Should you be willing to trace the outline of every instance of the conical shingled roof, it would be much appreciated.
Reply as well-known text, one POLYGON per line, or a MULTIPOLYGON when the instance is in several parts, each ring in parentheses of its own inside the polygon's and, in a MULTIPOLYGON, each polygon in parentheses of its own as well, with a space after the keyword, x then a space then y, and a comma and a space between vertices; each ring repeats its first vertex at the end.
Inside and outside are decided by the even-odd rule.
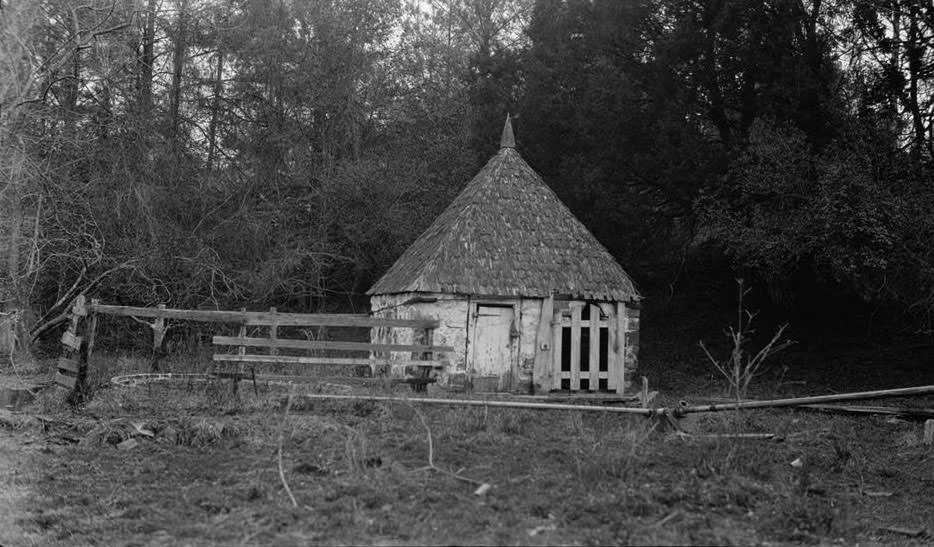
POLYGON ((501 149, 472 180, 430 227, 412 244, 381 279, 368 291, 368 295, 416 292, 446 293, 493 296, 547 297, 550 293, 575 299, 610 301, 628 301, 638 299, 639 295, 626 272, 515 150, 510 121, 507 117, 501 149))

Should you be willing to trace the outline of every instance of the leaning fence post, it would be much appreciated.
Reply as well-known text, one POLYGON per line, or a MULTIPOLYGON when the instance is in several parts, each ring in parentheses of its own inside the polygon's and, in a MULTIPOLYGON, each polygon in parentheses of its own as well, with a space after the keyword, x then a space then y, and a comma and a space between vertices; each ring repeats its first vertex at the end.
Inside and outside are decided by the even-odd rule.
POLYGON ((71 312, 68 326, 62 337, 63 351, 57 363, 57 372, 55 378, 57 384, 72 391, 68 399, 73 402, 77 402, 80 396, 79 391, 82 387, 79 382, 83 380, 81 372, 81 365, 77 358, 83 343, 82 337, 77 335, 78 326, 82 318, 87 315, 84 295, 80 295, 75 299, 71 312))

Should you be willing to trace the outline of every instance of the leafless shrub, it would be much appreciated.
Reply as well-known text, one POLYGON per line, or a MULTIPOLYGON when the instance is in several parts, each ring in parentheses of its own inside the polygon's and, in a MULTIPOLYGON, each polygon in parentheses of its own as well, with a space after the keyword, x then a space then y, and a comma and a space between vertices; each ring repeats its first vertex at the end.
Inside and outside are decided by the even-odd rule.
POLYGON ((754 354, 746 349, 754 330, 750 327, 758 312, 752 312, 745 308, 743 301, 750 289, 744 288, 744 279, 737 279, 738 289, 737 326, 730 325, 725 333, 732 343, 731 353, 726 359, 715 359, 702 340, 699 344, 710 362, 727 380, 730 393, 739 401, 746 397, 750 383, 761 371, 768 357, 785 349, 796 342, 789 340, 778 342, 787 327, 787 323, 780 326, 767 344, 754 354))

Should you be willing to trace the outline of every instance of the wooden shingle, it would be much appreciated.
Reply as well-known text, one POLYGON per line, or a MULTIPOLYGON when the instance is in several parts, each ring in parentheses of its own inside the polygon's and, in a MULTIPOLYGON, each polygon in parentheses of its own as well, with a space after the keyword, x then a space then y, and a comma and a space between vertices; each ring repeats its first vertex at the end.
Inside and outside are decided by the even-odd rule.
POLYGON ((507 118, 502 148, 468 184, 449 206, 366 294, 370 295, 417 292, 502 296, 546 297, 550 294, 576 299, 615 301, 637 300, 639 296, 628 274, 522 158, 514 148, 511 125, 507 118))

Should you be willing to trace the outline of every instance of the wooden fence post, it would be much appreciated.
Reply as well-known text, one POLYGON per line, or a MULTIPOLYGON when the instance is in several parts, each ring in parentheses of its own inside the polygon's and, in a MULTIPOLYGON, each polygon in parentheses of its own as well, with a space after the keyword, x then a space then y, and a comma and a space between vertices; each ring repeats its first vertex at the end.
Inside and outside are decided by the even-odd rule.
MULTIPOLYGON (((427 346, 433 346, 433 335, 434 329, 428 328, 424 328, 422 334, 422 339, 421 343, 427 346)), ((421 367, 417 373, 420 378, 428 378, 430 375, 430 370, 427 368, 421 367)), ((420 360, 433 360, 433 352, 429 351, 424 351, 420 353, 420 360)), ((412 390, 418 392, 427 390, 427 383, 423 384, 412 384, 412 390)))
MULTIPOLYGON (((152 372, 159 372, 158 362, 163 358, 164 354, 162 347, 165 335, 167 330, 165 317, 161 315, 155 318, 151 327, 153 331, 153 337, 151 361, 150 368, 152 372)), ((158 310, 166 310, 166 304, 160 304, 156 306, 158 310)))
POLYGON ((98 319, 98 315, 94 309, 99 303, 99 299, 91 299, 91 306, 89 309, 89 323, 87 324, 85 334, 87 338, 87 358, 89 359, 93 351, 95 340, 96 330, 98 319))
POLYGON ((599 390, 600 376, 600 368, 599 364, 600 358, 600 323, 601 309, 595 304, 590 304, 589 319, 589 353, 588 357, 589 367, 589 372, 588 391, 595 392, 599 390))
POLYGON ((78 392, 82 387, 79 382, 81 378, 81 364, 77 358, 83 342, 83 338, 77 335, 79 323, 83 317, 87 315, 84 295, 79 295, 73 303, 68 326, 61 339, 63 346, 63 351, 57 363, 57 372, 55 376, 55 383, 72 391, 69 397, 70 402, 78 402, 78 392))
POLYGON ((616 365, 615 373, 617 378, 616 385, 616 393, 623 394, 627 386, 627 374, 629 371, 630 365, 628 358, 627 336, 629 315, 625 303, 616 302, 616 342, 613 348, 615 353, 616 365))
POLYGON ((560 369, 555 375, 555 360, 552 352, 554 325, 553 317, 554 311, 554 296, 550 294, 542 303, 539 322, 536 333, 534 362, 533 367, 533 386, 536 393, 546 393, 553 389, 554 377, 560 375, 560 369))
POLYGON ((570 374, 571 378, 570 383, 570 391, 580 391, 580 360, 582 309, 585 304, 577 302, 571 302, 571 337, 570 374))
MULTIPOLYGON (((245 317, 241 323, 239 330, 238 337, 242 338, 246 337, 247 333, 247 321, 245 317)), ((246 355, 246 346, 240 344, 237 351, 240 356, 246 355)), ((242 361, 239 365, 239 374, 242 375, 245 373, 245 365, 242 361)), ((240 308, 240 312, 246 312, 246 308, 244 307, 240 308)))
MULTIPOLYGON (((274 345, 278 338, 278 323, 271 323, 269 330, 269 337, 273 344, 269 349, 269 355, 278 355, 278 348, 274 345)), ((276 307, 270 307, 269 310, 270 314, 274 315, 278 312, 276 307)))
POLYGON ((623 384, 620 389, 620 394, 630 385, 632 373, 637 370, 640 330, 640 321, 641 305, 637 302, 625 303, 626 318, 625 345, 625 365, 623 371, 623 384))
POLYGON ((77 384, 76 388, 77 400, 84 398, 91 357, 94 347, 98 316, 93 307, 98 303, 98 299, 92 299, 90 309, 88 309, 88 320, 85 324, 84 333, 84 341, 79 352, 80 356, 79 370, 77 374, 77 384))

